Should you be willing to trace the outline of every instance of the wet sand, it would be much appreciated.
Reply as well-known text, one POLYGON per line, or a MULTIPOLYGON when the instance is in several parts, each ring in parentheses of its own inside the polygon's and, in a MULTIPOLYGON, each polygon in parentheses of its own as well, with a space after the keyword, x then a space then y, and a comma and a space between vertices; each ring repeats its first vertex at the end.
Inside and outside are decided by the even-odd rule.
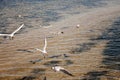
MULTIPOLYGON (((69 16, 63 20, 56 22, 51 22, 52 27, 48 28, 46 28, 28 29, 29 31, 18 34, 16 35, 14 40, 6 40, 0 44, 0 79, 3 80, 42 80, 46 76, 47 80, 119 80, 120 78, 120 73, 119 69, 117 70, 112 69, 108 67, 109 68, 105 68, 108 66, 104 63, 103 63, 106 58, 111 56, 105 55, 103 54, 110 40, 104 39, 100 39, 103 34, 107 32, 110 28, 115 27, 113 26, 112 26, 115 20, 117 20, 120 16, 120 11, 119 6, 115 6, 113 7, 108 7, 92 9, 91 11, 71 16, 69 16), (44 35, 47 36, 48 45, 47 49, 49 57, 52 56, 56 55, 60 55, 62 54, 63 55, 57 58, 48 58, 44 60, 43 61, 43 56, 38 52, 33 50, 32 48, 42 48, 44 44, 43 42, 44 40, 44 35), (71 77, 60 72, 55 72, 51 70, 51 66, 55 64, 57 64, 62 66, 69 70, 76 77, 71 77), (37 60, 40 59, 42 60, 40 61, 35 64, 31 63, 31 61, 37 60), (65 32, 63 33, 65 34, 53 34, 59 32, 61 31, 65 32), (77 24, 81 24, 79 28, 76 27, 77 24), (69 56, 70 57, 64 57, 63 54, 65 54, 69 56)), ((114 33, 109 33, 109 35, 111 34, 112 35, 114 33)), ((27 24, 25 24, 25 27, 27 27, 27 24)), ((120 65, 116 65, 114 66, 118 66, 120 65)))

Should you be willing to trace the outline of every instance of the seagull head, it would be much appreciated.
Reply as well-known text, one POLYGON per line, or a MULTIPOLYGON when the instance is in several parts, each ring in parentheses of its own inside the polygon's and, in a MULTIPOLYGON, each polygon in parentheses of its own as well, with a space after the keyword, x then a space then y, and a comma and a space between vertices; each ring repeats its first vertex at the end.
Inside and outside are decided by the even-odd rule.
POLYGON ((53 65, 51 69, 55 70, 56 66, 59 66, 56 64, 54 65, 53 65))
POLYGON ((54 70, 56 68, 54 66, 50 68, 54 70))
POLYGON ((56 72, 55 66, 52 67, 50 68, 56 72))

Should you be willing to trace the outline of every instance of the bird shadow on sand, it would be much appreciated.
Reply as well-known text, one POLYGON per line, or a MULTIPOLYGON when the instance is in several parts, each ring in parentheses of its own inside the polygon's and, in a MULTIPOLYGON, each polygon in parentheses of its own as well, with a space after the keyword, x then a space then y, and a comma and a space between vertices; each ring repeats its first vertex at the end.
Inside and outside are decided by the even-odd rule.
POLYGON ((89 72, 86 74, 85 75, 84 77, 86 77, 80 80, 101 80, 99 76, 102 76, 106 74, 108 72, 106 71, 102 71, 98 72, 96 71, 93 71, 89 72))
POLYGON ((17 51, 30 53, 32 53, 34 52, 27 49, 17 49, 17 51))
POLYGON ((40 62, 43 60, 41 59, 38 59, 29 61, 30 62, 33 64, 37 64, 35 63, 40 62))
POLYGON ((62 56, 61 54, 59 55, 54 55, 48 57, 50 58, 58 58, 62 56))
POLYGON ((79 48, 75 48, 70 51, 70 53, 75 54, 80 54, 81 52, 85 52, 89 50, 96 45, 96 43, 92 41, 89 41, 91 42, 80 44, 76 44, 80 46, 79 48))
POLYGON ((37 79, 44 80, 45 76, 46 78, 45 73, 46 69, 41 68, 37 68, 33 69, 30 73, 31 73, 31 75, 25 76, 21 78, 15 80, 34 80, 36 79, 39 80, 37 79))
POLYGON ((49 61, 43 64, 43 65, 48 66, 52 66, 57 65, 61 63, 61 61, 53 60, 55 61, 49 61))
POLYGON ((106 69, 106 71, 104 71, 104 75, 102 72, 102 74, 101 73, 101 71, 92 71, 87 73, 87 74, 85 75, 89 77, 86 77, 82 80, 101 80, 100 77, 105 76, 103 77, 105 77, 105 80, 119 80, 120 78, 120 18, 118 18, 118 19, 114 21, 114 22, 109 29, 96 39, 93 40, 103 40, 108 41, 105 49, 103 50, 102 55, 106 57, 104 58, 103 59, 101 63, 105 65, 104 66, 100 66, 100 68, 106 69), (98 76, 97 76, 94 76, 93 73, 95 73, 95 74, 96 75, 96 73, 98 74, 101 74, 101 75, 99 75, 99 78, 98 77, 98 76))
POLYGON ((65 60, 65 65, 68 65, 66 66, 71 65, 75 63, 71 60, 65 60))

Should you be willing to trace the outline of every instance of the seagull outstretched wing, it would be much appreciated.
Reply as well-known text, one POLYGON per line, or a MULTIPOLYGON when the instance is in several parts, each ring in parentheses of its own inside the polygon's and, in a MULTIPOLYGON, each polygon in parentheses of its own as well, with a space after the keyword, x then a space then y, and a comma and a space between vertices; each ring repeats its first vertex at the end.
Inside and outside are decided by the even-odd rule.
POLYGON ((0 36, 10 36, 10 34, 0 34, 0 36))
POLYGON ((46 51, 47 45, 47 41, 45 36, 45 45, 44 43, 43 51, 46 51))
POLYGON ((24 25, 23 23, 22 25, 13 32, 10 34, 14 34, 20 30, 24 25))
POLYGON ((40 49, 36 48, 35 49, 41 52, 44 52, 40 49))

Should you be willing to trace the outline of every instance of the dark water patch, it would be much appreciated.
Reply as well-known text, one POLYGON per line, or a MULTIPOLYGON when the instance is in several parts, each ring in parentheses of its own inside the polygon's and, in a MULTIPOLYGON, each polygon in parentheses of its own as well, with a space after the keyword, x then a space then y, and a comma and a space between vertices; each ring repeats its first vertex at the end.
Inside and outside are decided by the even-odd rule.
MULTIPOLYGON (((100 4, 104 4, 103 3, 102 1, 104 0, 70 0, 72 1, 66 0, 57 0, 59 1, 54 0, 33 0, 35 1, 31 0, 0 0, 0 3, 5 6, 6 5, 15 3, 13 4, 18 3, 25 2, 23 3, 28 2, 35 3, 39 2, 46 3, 44 2, 51 3, 51 2, 58 3, 59 2, 59 4, 64 3, 62 4, 66 3, 67 4, 66 8, 69 4, 70 7, 72 5, 71 3, 75 4, 76 2, 76 5, 81 4, 85 6, 96 6, 100 4), (71 4, 71 5, 70 5, 70 4, 71 4)), ((58 4, 58 6, 59 6, 59 5, 58 4)))
POLYGON ((43 64, 46 66, 53 66, 61 63, 61 61, 49 61, 43 64))
POLYGON ((112 56, 114 57, 110 57, 106 58, 106 60, 111 61, 115 61, 116 62, 120 61, 120 56, 112 56))
POLYGON ((74 64, 74 62, 70 60, 65 60, 65 65, 69 65, 74 64))
POLYGON ((37 78, 34 76, 24 76, 24 77, 20 79, 15 79, 18 80, 33 80, 37 78))
POLYGON ((57 21, 63 17, 61 16, 56 12, 48 10, 45 11, 40 14, 40 18, 42 19, 43 23, 54 22, 52 21, 57 21))
POLYGON ((82 80, 101 80, 100 77, 101 76, 108 74, 107 73, 107 71, 97 71, 99 72, 95 71, 91 71, 93 72, 90 72, 86 74, 85 73, 85 78, 81 79, 82 80))
POLYGON ((58 58, 62 56, 61 54, 59 55, 55 55, 48 57, 51 58, 58 58))
POLYGON ((107 4, 102 1, 104 0, 82 0, 81 3, 83 5, 89 7, 100 6, 105 5, 107 4))
POLYGON ((87 42, 89 43, 77 44, 78 45, 81 47, 73 49, 71 51, 72 54, 78 54, 82 52, 85 52, 89 50, 93 47, 94 47, 96 43, 94 42, 87 42))
MULTIPOLYGON (((118 21, 115 21, 110 29, 109 28, 107 33, 109 33, 107 34, 112 33, 112 35, 105 35, 108 37, 110 36, 111 38, 107 44, 106 48, 103 53, 103 55, 110 56, 114 56, 115 57, 120 56, 120 52, 119 54, 120 50, 120 46, 119 48, 120 44, 120 19, 116 20, 118 21)), ((103 35, 104 35, 104 34, 103 33, 103 35)), ((106 40, 106 39, 105 38, 105 40, 106 40)))
MULTIPOLYGON (((107 69, 107 73, 100 75, 98 76, 102 76, 102 75, 106 77, 106 79, 111 80, 119 80, 115 78, 119 77, 117 75, 120 75, 120 18, 118 18, 118 20, 117 18, 110 27, 111 28, 108 28, 105 32, 104 31, 102 35, 95 39, 97 40, 101 40, 108 41, 106 46, 102 53, 103 56, 107 56, 104 58, 103 59, 102 64, 103 62, 104 66, 100 66, 100 68, 102 68, 107 69), (117 74, 116 76, 113 72, 113 71, 117 71, 117 74)), ((97 79, 96 72, 94 76, 92 73, 92 75, 88 73, 88 74, 89 77, 84 79, 83 80, 99 80, 101 79, 97 79), (95 77, 93 78, 92 79, 91 77, 95 77), (89 78, 90 77, 91 78, 89 79, 89 78)), ((101 71, 95 71, 99 73, 101 71)))
MULTIPOLYGON (((108 62, 107 63, 105 62, 107 66, 101 66, 101 68, 112 69, 113 70, 114 69, 114 70, 120 70, 120 64, 114 64, 114 63, 113 64, 108 62), (109 64, 108 63, 109 63, 109 64)), ((119 74, 120 74, 120 71, 119 74)))
POLYGON ((25 76, 21 78, 17 79, 14 80, 36 80, 37 78, 43 76, 41 75, 45 75, 45 73, 46 69, 39 68, 35 68, 37 69, 34 69, 31 71, 32 75, 25 76))
POLYGON ((46 75, 45 74, 46 69, 39 68, 35 68, 37 69, 34 69, 31 73, 42 75, 46 75))
POLYGON ((32 53, 34 52, 26 49, 17 49, 17 51, 24 52, 32 53))
POLYGON ((7 21, 8 20, 0 17, 1 21, 0 19, 0 33, 6 33, 8 31, 6 30, 9 24, 7 21))
POLYGON ((42 59, 39 59, 35 60, 28 61, 31 62, 33 64, 37 64, 35 63, 43 61, 42 60, 42 59))

